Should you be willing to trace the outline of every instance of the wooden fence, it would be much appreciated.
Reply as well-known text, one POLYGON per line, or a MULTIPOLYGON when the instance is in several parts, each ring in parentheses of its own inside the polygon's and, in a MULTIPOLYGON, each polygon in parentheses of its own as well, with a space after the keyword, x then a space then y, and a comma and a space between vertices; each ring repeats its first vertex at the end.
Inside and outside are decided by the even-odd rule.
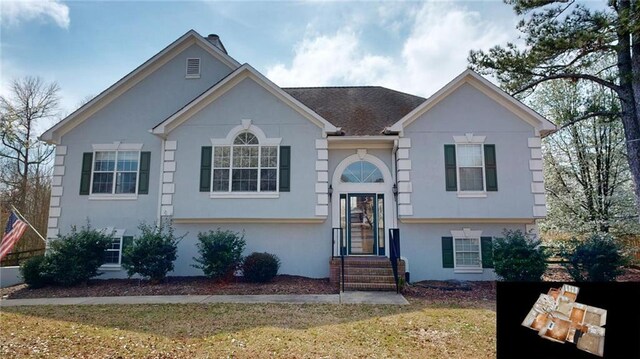
POLYGON ((32 257, 44 254, 46 248, 37 249, 24 251, 22 251, 9 253, 0 263, 0 267, 13 266, 18 266, 26 260, 32 257))

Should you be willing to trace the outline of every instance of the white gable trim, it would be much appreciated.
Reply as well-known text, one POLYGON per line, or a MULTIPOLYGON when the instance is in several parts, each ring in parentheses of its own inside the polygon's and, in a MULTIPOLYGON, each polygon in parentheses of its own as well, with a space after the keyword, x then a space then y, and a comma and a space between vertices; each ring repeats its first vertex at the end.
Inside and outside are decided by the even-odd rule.
POLYGON ((190 30, 185 34, 131 72, 87 103, 46 131, 38 139, 53 144, 59 144, 62 136, 80 124, 88 118, 107 105, 168 62, 191 45, 196 44, 201 47, 232 70, 234 70, 240 66, 238 62, 206 40, 194 30, 190 30))
POLYGON ((530 108, 514 98, 486 79, 472 70, 467 69, 425 101, 386 130, 392 132, 397 132, 402 133, 403 129, 428 111, 464 84, 469 84, 480 91, 512 112, 521 119, 534 127, 540 134, 545 135, 553 132, 557 130, 557 126, 530 108))
POLYGON ((183 108, 149 131, 155 134, 164 137, 174 129, 207 106, 225 93, 230 90, 243 80, 247 78, 251 79, 309 120, 324 130, 324 137, 328 133, 333 133, 338 131, 339 129, 284 91, 279 87, 269 80, 248 64, 244 64, 214 86, 199 96, 194 100, 183 108))

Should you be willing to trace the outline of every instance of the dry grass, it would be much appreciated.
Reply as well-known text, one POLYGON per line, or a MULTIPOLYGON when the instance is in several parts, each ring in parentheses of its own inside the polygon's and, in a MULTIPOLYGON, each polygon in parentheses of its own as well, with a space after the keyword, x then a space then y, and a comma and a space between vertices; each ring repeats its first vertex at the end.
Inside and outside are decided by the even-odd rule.
POLYGON ((115 358, 119 357, 184 358, 226 357, 253 358, 283 357, 288 358, 482 358, 495 357, 495 312, 483 305, 427 301, 420 298, 409 298, 412 304, 407 306, 337 305, 296 305, 274 304, 251 305, 231 304, 141 305, 115 306, 52 306, 3 308, 0 314, 0 358, 51 357, 115 358))

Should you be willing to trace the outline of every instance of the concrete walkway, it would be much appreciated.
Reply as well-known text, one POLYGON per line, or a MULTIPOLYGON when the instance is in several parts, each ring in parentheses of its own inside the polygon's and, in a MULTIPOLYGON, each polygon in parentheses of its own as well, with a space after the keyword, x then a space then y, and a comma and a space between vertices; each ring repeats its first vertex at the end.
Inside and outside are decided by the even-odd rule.
POLYGON ((344 292, 340 294, 308 295, 178 295, 156 296, 132 296, 98 297, 52 298, 24 299, 0 299, 0 307, 46 305, 86 305, 109 304, 174 304, 197 303, 239 303, 246 304, 269 303, 302 304, 363 304, 386 305, 409 305, 408 301, 400 294, 389 292, 344 292))

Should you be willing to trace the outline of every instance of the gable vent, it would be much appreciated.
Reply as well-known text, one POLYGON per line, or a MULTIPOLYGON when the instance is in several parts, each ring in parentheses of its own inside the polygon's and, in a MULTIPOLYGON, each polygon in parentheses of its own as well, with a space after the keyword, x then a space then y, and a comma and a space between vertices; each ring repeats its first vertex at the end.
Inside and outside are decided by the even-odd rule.
POLYGON ((189 58, 187 59, 186 72, 186 78, 200 78, 200 58, 189 58))

